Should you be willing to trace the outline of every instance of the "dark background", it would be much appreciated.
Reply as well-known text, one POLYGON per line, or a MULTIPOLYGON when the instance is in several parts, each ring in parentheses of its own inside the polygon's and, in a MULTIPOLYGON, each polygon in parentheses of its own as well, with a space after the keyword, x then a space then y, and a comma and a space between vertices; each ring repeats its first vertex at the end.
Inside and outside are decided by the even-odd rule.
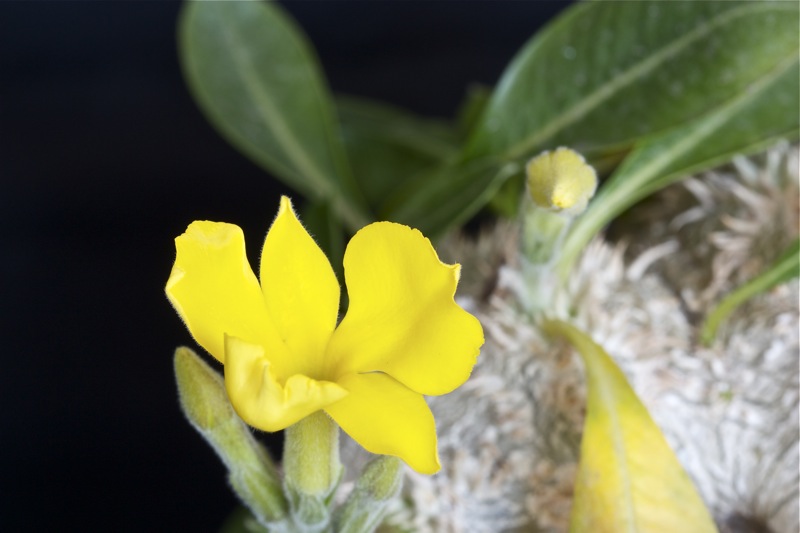
MULTIPOLYGON (((243 226, 254 259, 284 188, 226 144, 203 118, 184 86, 176 56, 175 27, 180 4, 168 2, 5 2, 0 3, 0 188, 2 344, 0 371, 0 531, 215 531, 237 503, 226 486, 224 469, 212 451, 184 420, 177 405, 171 354, 178 345, 193 341, 162 293, 174 258, 173 239, 194 219, 226 220, 243 226)), ((334 2, 290 3, 286 6, 314 42, 333 90, 386 101, 423 114, 451 118, 470 82, 494 83, 513 54, 537 28, 566 6, 564 2, 334 2)))

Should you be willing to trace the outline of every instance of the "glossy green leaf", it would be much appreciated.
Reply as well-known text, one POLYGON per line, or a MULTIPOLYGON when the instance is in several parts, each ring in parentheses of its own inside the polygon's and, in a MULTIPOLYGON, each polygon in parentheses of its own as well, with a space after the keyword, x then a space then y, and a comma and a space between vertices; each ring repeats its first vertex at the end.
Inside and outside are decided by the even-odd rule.
POLYGON ((753 297, 778 285, 800 276, 800 239, 796 239, 790 247, 771 265, 763 272, 739 287, 726 296, 708 315, 701 331, 701 341, 707 345, 712 342, 721 323, 742 304, 753 297))
POLYGON ((454 157, 458 151, 453 128, 443 121, 424 119, 394 107, 358 98, 340 96, 336 100, 344 143, 353 170, 353 174, 373 211, 380 213, 383 205, 391 194, 416 174, 454 157))
POLYGON ((716 528, 706 507, 657 426, 628 383, 624 375, 605 351, 581 331, 562 321, 547 321, 543 328, 551 335, 564 338, 578 350, 584 363, 587 385, 587 409, 581 446, 580 464, 576 480, 570 527, 571 533, 662 533, 687 532, 698 533, 715 532, 716 528))
POLYGON ((509 159, 529 157, 546 148, 566 144, 586 154, 631 144, 639 138, 677 125, 713 110, 770 73, 788 57, 797 56, 798 3, 794 2, 679 2, 645 1, 637 2, 585 2, 571 8, 525 45, 502 76, 484 117, 467 150, 470 157, 493 155, 509 159))
POLYGON ((197 1, 186 4, 181 15, 179 30, 180 58, 186 80, 196 100, 214 126, 237 148, 257 163, 308 197, 328 201, 351 228, 355 229, 369 221, 361 196, 350 173, 327 86, 311 47, 302 33, 274 3, 252 1, 232 2, 197 1))
POLYGON ((577 220, 566 240, 560 257, 559 270, 562 276, 568 276, 573 263, 583 248, 595 234, 620 213, 641 199, 691 173, 708 169, 723 163, 738 153, 751 153, 764 148, 778 139, 796 137, 800 131, 800 104, 798 100, 800 72, 797 53, 777 65, 775 69, 753 83, 744 91, 737 94, 715 112, 687 124, 641 142, 602 187, 584 215, 577 220))

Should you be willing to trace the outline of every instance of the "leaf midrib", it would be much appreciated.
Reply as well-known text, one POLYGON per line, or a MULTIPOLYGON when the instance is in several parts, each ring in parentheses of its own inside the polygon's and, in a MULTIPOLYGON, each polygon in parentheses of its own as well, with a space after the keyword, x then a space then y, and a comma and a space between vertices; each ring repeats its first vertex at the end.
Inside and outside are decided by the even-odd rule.
POLYGON ((515 159, 523 156, 545 140, 554 136, 557 132, 574 123, 614 95, 618 91, 654 69, 670 58, 676 55, 694 42, 704 37, 716 28, 750 12, 764 9, 783 8, 781 4, 755 3, 742 6, 720 14, 706 22, 701 24, 690 32, 662 48, 644 60, 634 64, 630 68, 619 73, 585 98, 580 100, 527 138, 521 140, 506 150, 505 157, 515 159))
MULTIPOLYGON (((671 161, 688 150, 697 145, 697 142, 707 136, 721 124, 729 119, 735 111, 752 101, 785 72, 794 65, 796 56, 793 54, 779 63, 778 67, 753 83, 744 91, 723 105, 715 115, 706 120, 691 134, 686 136, 670 150, 662 153, 617 187, 609 196, 625 197, 634 190, 643 186, 650 176, 654 176, 668 166, 671 161)), ((671 176, 674 172, 663 177, 671 176)))
MULTIPOLYGON (((600 376, 600 372, 592 372, 595 376, 594 382, 601 405, 611 407, 607 409, 609 419, 611 444, 614 454, 617 458, 616 468, 622 483, 623 493, 620 504, 620 510, 625 516, 625 522, 628 526, 627 531, 631 533, 639 532, 637 525, 635 506, 633 499, 633 484, 628 461, 627 449, 623 436, 623 427, 618 412, 614 407, 618 402, 614 393, 613 387, 608 387, 605 381, 600 376)), ((592 366, 601 364, 601 362, 594 360, 592 366)), ((583 357, 588 360, 588 355, 583 357)))
MULTIPOLYGON (((733 112, 752 101, 795 64, 796 54, 794 53, 779 63, 777 67, 766 75, 758 79, 743 91, 727 102, 722 104, 716 112, 670 149, 664 151, 622 181, 614 184, 602 198, 603 208, 591 207, 572 229, 572 234, 568 236, 562 250, 561 271, 565 273, 571 269, 564 266, 572 261, 579 252, 579 248, 586 240, 578 235, 584 233, 584 228, 592 229, 603 224, 609 212, 615 212, 619 205, 637 189, 666 167, 678 156, 684 153, 717 129, 720 124, 730 119, 733 112)), ((663 176, 658 180, 659 184, 677 173, 687 172, 691 169, 680 169, 663 176)), ((654 185, 649 188, 647 195, 653 192, 658 188, 654 185)))
POLYGON ((254 68, 254 64, 243 42, 239 39, 226 20, 222 22, 220 26, 223 39, 228 43, 232 58, 235 66, 234 71, 238 74, 249 97, 255 103, 255 107, 263 121, 272 132, 289 159, 306 178, 313 182, 314 186, 327 193, 332 192, 329 182, 324 178, 324 174, 312 160, 307 157, 299 142, 286 122, 277 111, 275 104, 269 96, 268 91, 262 90, 261 83, 250 73, 254 68))

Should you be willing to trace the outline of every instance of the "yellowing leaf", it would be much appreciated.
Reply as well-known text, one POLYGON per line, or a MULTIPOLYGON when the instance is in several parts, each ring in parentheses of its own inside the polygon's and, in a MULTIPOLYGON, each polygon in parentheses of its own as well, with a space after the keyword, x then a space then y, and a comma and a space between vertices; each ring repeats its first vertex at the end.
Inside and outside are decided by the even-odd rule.
POLYGON ((628 383, 624 375, 609 356, 583 332, 562 321, 548 321, 544 326, 547 333, 566 338, 579 352, 584 362, 588 389, 587 411, 581 448, 581 459, 576 481, 570 528, 571 533, 628 533, 678 532, 695 533, 715 532, 716 528, 703 502, 660 431, 628 383))

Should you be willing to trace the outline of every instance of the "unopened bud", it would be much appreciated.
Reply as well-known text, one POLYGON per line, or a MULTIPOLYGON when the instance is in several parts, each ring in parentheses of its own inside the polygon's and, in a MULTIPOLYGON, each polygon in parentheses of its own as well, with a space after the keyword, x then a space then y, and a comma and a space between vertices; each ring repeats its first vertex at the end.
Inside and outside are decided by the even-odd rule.
POLYGON ((251 431, 235 412, 228 398, 222 377, 189 348, 181 347, 175 351, 174 366, 181 407, 188 420, 214 449, 229 470, 229 480, 234 490, 262 524, 279 521, 284 518, 287 506, 276 470, 265 448, 253 438, 251 431))
POLYGON ((391 502, 400 493, 404 472, 403 464, 398 458, 389 456, 380 456, 369 463, 356 483, 355 487, 345 503, 337 512, 335 518, 336 530, 342 533, 356 533, 372 531, 380 524, 391 502))

